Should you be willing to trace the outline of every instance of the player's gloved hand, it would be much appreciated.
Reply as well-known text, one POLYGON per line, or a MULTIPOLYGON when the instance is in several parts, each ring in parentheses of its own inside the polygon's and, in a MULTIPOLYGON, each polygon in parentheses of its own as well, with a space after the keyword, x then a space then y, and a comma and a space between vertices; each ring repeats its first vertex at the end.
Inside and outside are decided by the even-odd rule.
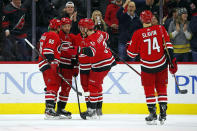
POLYGON ((176 61, 176 59, 175 57, 172 61, 173 66, 172 68, 169 64, 169 70, 171 74, 175 74, 177 72, 178 68, 176 61))
POLYGON ((73 76, 76 77, 78 76, 79 70, 78 68, 74 68, 73 71, 73 76))

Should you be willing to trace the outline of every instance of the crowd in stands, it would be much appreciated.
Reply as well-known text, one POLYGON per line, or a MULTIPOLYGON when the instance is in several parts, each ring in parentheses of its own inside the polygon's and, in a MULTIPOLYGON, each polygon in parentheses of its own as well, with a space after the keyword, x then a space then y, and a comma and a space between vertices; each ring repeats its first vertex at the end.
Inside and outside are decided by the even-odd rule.
MULTIPOLYGON (((95 23, 95 30, 100 30, 108 32, 110 37, 108 43, 110 49, 126 61, 139 61, 139 57, 132 59, 127 56, 126 51, 127 42, 131 39, 133 33, 138 29, 142 28, 142 24, 138 15, 144 10, 149 10, 155 15, 152 21, 152 25, 156 25, 159 24, 159 0, 91 0, 91 17, 95 23)), ((0 61, 32 61, 32 50, 24 41, 25 38, 31 40, 32 34, 32 0, 0 0, 0 16, 1 20, 0 37, 0 61)), ((163 0, 163 18, 162 22, 169 34, 173 44, 175 56, 178 62, 197 62, 197 0, 163 0)), ((36 33, 37 47, 39 47, 39 40, 41 35, 48 30, 49 21, 53 18, 60 19, 64 17, 69 17, 72 21, 71 33, 75 34, 79 34, 78 24, 79 20, 87 17, 87 0, 34 0, 36 4, 36 33)))

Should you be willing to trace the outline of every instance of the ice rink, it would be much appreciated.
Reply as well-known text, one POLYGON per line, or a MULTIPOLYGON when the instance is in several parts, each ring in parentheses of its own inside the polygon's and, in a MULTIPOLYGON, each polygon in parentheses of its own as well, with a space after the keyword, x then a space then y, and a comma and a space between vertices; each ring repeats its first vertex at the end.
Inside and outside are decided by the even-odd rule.
POLYGON ((73 118, 69 120, 44 120, 44 115, 40 115, 34 114, 36 115, 0 115, 0 131, 197 131, 197 115, 169 115, 167 116, 167 120, 165 124, 161 126, 159 121, 157 125, 146 125, 144 118, 148 115, 141 115, 123 114, 125 115, 107 114, 103 115, 101 119, 95 120, 82 120, 78 114, 76 114, 72 115, 73 118))

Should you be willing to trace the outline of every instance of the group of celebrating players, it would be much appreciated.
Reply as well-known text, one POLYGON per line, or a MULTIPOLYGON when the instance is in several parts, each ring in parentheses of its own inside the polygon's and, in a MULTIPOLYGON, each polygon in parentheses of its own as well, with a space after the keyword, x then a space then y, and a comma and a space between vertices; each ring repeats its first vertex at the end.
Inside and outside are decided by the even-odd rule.
MULTIPOLYGON (((46 119, 71 119, 71 112, 66 111, 65 108, 68 100, 69 94, 71 88, 69 84, 65 83, 58 75, 59 72, 69 83, 72 83, 72 77, 76 77, 80 73, 80 81, 84 92, 89 92, 89 96, 85 96, 87 111, 81 113, 81 119, 95 119, 102 115, 102 104, 103 100, 102 89, 103 80, 110 70, 116 63, 115 59, 107 45, 107 41, 109 37, 108 33, 98 30, 94 30, 94 23, 92 19, 85 18, 80 20, 77 27, 80 29, 80 33, 76 35, 70 33, 71 25, 72 21, 68 18, 63 18, 60 20, 56 19, 52 19, 49 26, 50 28, 49 32, 45 32, 41 37, 39 50, 40 54, 39 61, 39 68, 43 75, 44 81, 46 85, 45 94, 45 100, 46 104, 45 113, 46 119), (54 110, 57 102, 57 111, 54 110)), ((168 68, 169 62, 165 49, 168 50, 171 60, 172 58, 173 67, 169 67, 170 71, 173 75, 177 70, 176 60, 173 56, 173 48, 168 35, 164 27, 159 25, 153 26, 150 24, 153 16, 150 11, 145 10, 140 14, 140 18, 143 24, 144 28, 138 30, 134 33, 130 42, 128 42, 127 53, 132 58, 140 54, 141 67, 142 71, 141 75, 142 85, 145 91, 146 101, 150 115, 144 119, 150 124, 151 124, 157 120, 156 107, 156 101, 155 90, 157 91, 158 97, 158 101, 160 108, 160 112, 159 121, 162 122, 166 120, 167 100, 167 96, 168 68), (167 49, 163 45, 165 42, 167 49)))
POLYGON ((40 43, 40 54, 46 58, 39 56, 39 69, 43 72, 43 76, 46 86, 45 101, 46 99, 46 108, 45 113, 47 119, 71 118, 71 113, 65 110, 64 110, 68 100, 69 94, 71 87, 66 83, 58 76, 57 72, 61 73, 64 78, 70 83, 72 83, 72 76, 77 77, 80 68, 80 79, 82 87, 85 92, 89 92, 90 95, 85 98, 86 103, 87 107, 87 111, 80 114, 83 119, 94 118, 98 115, 102 115, 102 110, 101 112, 103 98, 102 93, 102 85, 104 78, 110 70, 116 63, 114 58, 106 43, 109 37, 106 32, 98 31, 94 31, 94 22, 90 19, 81 19, 78 24, 81 33, 77 34, 79 35, 70 34, 71 22, 70 18, 63 18, 60 20, 56 19, 52 19, 49 26, 51 31, 45 33, 41 36, 40 43), (57 108, 57 112, 55 109, 57 97, 58 97, 57 108), (60 88, 61 86, 61 91, 57 94, 60 88))

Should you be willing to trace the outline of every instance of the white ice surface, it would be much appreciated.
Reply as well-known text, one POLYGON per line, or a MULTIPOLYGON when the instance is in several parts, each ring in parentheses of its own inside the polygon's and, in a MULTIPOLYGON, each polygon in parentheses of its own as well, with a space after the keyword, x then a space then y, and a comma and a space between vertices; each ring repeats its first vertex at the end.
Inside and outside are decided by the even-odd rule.
POLYGON ((80 115, 76 114, 72 115, 73 118, 69 120, 44 120, 44 115, 39 115, 35 114, 37 115, 0 115, 0 131, 197 131, 197 115, 169 115, 168 114, 167 119, 165 124, 161 126, 158 121, 158 125, 146 125, 144 119, 147 115, 133 115, 127 114, 123 115, 107 114, 103 115, 101 119, 95 120, 83 120, 78 116, 80 115))

